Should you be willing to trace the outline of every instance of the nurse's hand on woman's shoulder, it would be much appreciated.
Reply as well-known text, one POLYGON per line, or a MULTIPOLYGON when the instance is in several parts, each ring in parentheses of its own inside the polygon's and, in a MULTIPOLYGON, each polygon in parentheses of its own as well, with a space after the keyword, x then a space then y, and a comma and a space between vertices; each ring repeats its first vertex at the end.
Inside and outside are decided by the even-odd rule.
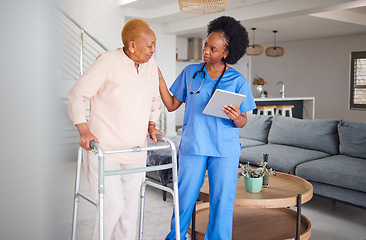
POLYGON ((99 140, 91 133, 87 123, 81 123, 76 125, 79 132, 80 138, 79 145, 83 148, 88 151, 91 150, 90 145, 90 141, 94 140, 95 141, 99 143, 99 140))
POLYGON ((158 71, 159 81, 165 81, 161 71, 159 67, 158 66, 158 71))
POLYGON ((182 102, 178 100, 175 96, 171 95, 171 94, 168 89, 164 79, 161 71, 159 67, 158 66, 159 82, 159 89, 162 100, 164 104, 169 112, 175 111, 177 109, 181 106, 182 102))

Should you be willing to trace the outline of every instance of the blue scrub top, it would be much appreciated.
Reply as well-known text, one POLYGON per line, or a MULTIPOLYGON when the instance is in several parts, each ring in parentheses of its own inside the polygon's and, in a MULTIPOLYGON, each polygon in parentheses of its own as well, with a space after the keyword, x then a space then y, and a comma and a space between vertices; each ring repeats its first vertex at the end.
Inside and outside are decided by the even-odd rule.
MULTIPOLYGON (((190 94, 191 90, 190 84, 194 74, 202 68, 203 63, 188 65, 181 73, 170 88, 170 90, 177 99, 185 103, 185 111, 183 125, 181 142, 179 151, 183 154, 190 154, 207 156, 222 157, 240 156, 241 152, 241 148, 239 138, 239 130, 231 120, 204 114, 202 113, 211 96, 212 91, 219 78, 212 80, 205 67, 204 69, 205 77, 200 93, 190 94)), ((241 73, 230 67, 224 74, 216 88, 246 95, 246 98, 240 106, 240 112, 247 112, 256 108, 256 105, 248 83, 241 73)), ((196 92, 202 82, 203 73, 199 72, 193 80, 192 85, 192 90, 196 92)))

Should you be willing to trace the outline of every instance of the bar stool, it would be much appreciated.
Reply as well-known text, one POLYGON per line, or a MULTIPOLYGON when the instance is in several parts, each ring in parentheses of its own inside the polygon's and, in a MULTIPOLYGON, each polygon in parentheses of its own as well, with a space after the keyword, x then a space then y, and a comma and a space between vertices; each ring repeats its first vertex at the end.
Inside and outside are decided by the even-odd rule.
POLYGON ((275 115, 275 111, 276 107, 275 105, 270 105, 272 106, 257 106, 257 115, 270 115, 274 116, 275 115))
POLYGON ((277 114, 280 114, 280 110, 281 111, 281 115, 284 116, 286 116, 286 112, 290 113, 288 114, 291 119, 292 117, 292 110, 294 107, 294 105, 279 105, 281 106, 276 106, 277 114))

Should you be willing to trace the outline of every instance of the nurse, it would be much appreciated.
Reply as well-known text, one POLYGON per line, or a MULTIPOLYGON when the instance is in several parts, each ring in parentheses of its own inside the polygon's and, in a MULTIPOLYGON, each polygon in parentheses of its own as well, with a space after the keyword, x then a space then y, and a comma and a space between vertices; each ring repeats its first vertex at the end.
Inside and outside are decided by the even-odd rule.
MULTIPOLYGON (((209 220, 205 236, 205 240, 232 239, 232 229, 233 209, 235 197, 239 159, 241 152, 238 128, 244 127, 247 122, 246 112, 255 109, 256 107, 249 85, 245 78, 238 72, 226 64, 234 64, 245 54, 248 43, 248 33, 242 25, 232 17, 225 16, 212 20, 208 26, 208 35, 203 48, 203 63, 189 65, 181 73, 170 88, 172 96, 169 92, 161 72, 159 70, 159 88, 162 99, 169 112, 173 111, 180 107, 185 102, 185 110, 182 135, 180 147, 178 180, 180 208, 181 232, 184 240, 190 223, 194 206, 205 178, 206 170, 208 171, 209 185, 209 199, 210 209, 209 220), (244 102, 239 106, 228 105, 221 108, 230 119, 221 118, 201 113, 211 97, 214 89, 221 89, 246 95, 244 102)), ((174 214, 171 223, 171 231, 165 239, 175 239, 174 214)))

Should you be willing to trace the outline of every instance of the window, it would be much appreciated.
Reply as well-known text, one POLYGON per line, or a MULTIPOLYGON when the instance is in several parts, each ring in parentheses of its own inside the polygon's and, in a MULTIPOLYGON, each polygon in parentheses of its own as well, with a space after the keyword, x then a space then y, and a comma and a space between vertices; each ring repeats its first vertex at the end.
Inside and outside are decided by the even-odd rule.
POLYGON ((352 52, 351 55, 351 67, 350 92, 350 108, 353 109, 361 109, 366 110, 366 51, 361 51, 363 52, 352 52))

